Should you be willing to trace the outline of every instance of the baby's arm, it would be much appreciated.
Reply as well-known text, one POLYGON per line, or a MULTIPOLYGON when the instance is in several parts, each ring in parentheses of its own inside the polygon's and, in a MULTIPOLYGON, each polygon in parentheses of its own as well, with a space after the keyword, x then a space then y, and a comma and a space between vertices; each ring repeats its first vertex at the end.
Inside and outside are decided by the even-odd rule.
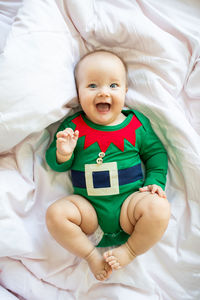
POLYGON ((79 132, 77 129, 75 132, 70 128, 66 128, 65 130, 61 131, 58 132, 56 136, 57 137, 56 144, 56 158, 58 163, 63 163, 69 160, 70 160, 71 157, 76 146, 79 134, 79 132))
POLYGON ((137 115, 143 125, 142 131, 141 129, 141 134, 139 137, 139 152, 141 159, 145 166, 145 174, 144 185, 140 188, 140 192, 149 192, 153 194, 158 194, 161 198, 166 198, 166 195, 164 191, 166 180, 168 161, 167 153, 163 145, 153 130, 149 121, 145 116, 137 112, 136 117, 137 115))

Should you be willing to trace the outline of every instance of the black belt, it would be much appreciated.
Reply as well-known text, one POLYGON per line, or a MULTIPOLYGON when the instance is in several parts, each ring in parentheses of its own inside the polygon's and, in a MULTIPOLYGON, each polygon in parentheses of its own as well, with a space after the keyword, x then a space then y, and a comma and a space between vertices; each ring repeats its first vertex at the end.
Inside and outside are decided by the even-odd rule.
MULTIPOLYGON (((127 184, 132 183, 138 180, 143 179, 143 175, 141 165, 141 163, 131 167, 119 170, 118 171, 118 175, 119 185, 123 185, 127 184)), ((101 171, 97 172, 94 172, 93 176, 94 188, 100 188, 109 187, 109 177, 107 173, 109 173, 106 171, 101 171)), ((71 170, 72 182, 74 187, 82 188, 86 188, 85 172, 83 171, 71 170)))

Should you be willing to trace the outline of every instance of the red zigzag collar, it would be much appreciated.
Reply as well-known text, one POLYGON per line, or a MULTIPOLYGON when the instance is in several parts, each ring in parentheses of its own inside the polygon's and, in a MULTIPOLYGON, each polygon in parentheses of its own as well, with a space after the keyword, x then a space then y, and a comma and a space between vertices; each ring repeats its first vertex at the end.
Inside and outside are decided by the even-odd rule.
POLYGON ((106 151, 111 143, 112 143, 118 147, 121 151, 124 151, 124 139, 128 140, 134 147, 136 138, 135 130, 141 126, 143 126, 134 114, 132 118, 128 125, 121 129, 114 131, 103 131, 92 128, 88 125, 86 123, 83 119, 81 115, 79 115, 79 116, 72 120, 72 122, 76 125, 75 129, 79 131, 79 137, 85 136, 85 138, 84 149, 89 148, 88 147, 96 142, 97 142, 102 152, 106 152, 106 151))

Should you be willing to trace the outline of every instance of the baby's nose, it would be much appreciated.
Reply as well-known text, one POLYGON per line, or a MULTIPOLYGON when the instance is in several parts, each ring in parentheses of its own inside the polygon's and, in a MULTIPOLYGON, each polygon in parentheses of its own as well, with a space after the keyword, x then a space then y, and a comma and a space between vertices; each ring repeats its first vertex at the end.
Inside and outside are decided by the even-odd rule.
POLYGON ((107 88, 101 88, 101 89, 98 94, 98 97, 109 97, 110 95, 110 94, 107 88))

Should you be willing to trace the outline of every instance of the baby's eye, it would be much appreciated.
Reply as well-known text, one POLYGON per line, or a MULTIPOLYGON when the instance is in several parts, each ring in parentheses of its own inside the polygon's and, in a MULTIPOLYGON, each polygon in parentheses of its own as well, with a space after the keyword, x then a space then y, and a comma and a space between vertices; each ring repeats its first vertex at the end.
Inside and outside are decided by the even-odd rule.
POLYGON ((118 86, 118 84, 117 83, 113 83, 109 86, 112 88, 117 88, 118 86))
POLYGON ((93 84, 89 84, 88 87, 91 88, 96 88, 98 86, 96 84, 92 83, 93 84))

